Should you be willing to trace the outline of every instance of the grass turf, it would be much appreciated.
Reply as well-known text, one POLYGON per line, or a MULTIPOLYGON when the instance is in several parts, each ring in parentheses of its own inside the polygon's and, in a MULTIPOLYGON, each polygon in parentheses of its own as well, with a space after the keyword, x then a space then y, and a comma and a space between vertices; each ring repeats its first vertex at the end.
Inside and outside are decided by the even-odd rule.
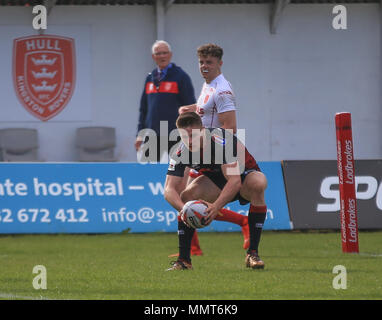
POLYGON ((360 254, 342 254, 339 232, 279 232, 265 231, 262 236, 260 254, 266 265, 264 270, 253 270, 244 267, 244 251, 242 247, 242 235, 238 233, 199 233, 200 242, 204 252, 203 257, 193 257, 194 270, 165 272, 171 259, 166 256, 177 251, 177 237, 175 233, 86 235, 34 235, 0 236, 0 299, 105 299, 166 300, 179 299, 218 300, 297 299, 382 299, 382 232, 360 232, 360 254), (47 290, 35 290, 32 285, 32 280, 38 275, 31 273, 35 265, 44 265, 47 271, 47 290), (337 265, 343 265, 347 272, 347 289, 333 289, 332 283, 335 276, 332 269, 337 265))

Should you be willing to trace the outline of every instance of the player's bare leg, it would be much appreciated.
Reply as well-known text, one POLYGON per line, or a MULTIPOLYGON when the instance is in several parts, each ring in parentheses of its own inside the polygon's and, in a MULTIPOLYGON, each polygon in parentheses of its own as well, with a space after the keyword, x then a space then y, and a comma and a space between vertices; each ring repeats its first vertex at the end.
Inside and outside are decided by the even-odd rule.
POLYGON ((264 193, 267 186, 267 180, 264 174, 257 171, 255 171, 248 174, 243 183, 240 193, 242 197, 250 201, 250 207, 248 216, 250 235, 250 243, 245 260, 246 266, 255 269, 263 269, 265 265, 263 261, 260 258, 258 252, 262 229, 265 221, 267 209, 264 197, 264 193))
POLYGON ((197 199, 201 199, 211 203, 215 201, 218 197, 221 191, 221 189, 216 186, 208 177, 201 175, 192 181, 192 183, 186 187, 186 188, 181 194, 182 201, 185 202, 197 199))

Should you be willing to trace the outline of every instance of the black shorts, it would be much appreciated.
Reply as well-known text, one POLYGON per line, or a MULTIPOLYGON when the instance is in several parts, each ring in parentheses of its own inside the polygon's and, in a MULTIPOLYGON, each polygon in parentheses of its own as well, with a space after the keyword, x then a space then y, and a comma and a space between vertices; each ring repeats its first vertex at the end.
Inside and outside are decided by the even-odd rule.
MULTIPOLYGON (((222 190, 227 182, 227 181, 223 174, 222 173, 218 173, 210 172, 207 171, 202 173, 204 175, 210 179, 214 184, 222 190)), ((240 194, 240 192, 238 192, 234 198, 229 202, 232 202, 238 200, 241 205, 245 205, 251 202, 243 198, 240 194)), ((244 172, 241 176, 241 182, 243 183, 245 178, 250 172, 259 171, 261 170, 258 168, 252 168, 254 169, 249 169, 245 171, 244 172)))

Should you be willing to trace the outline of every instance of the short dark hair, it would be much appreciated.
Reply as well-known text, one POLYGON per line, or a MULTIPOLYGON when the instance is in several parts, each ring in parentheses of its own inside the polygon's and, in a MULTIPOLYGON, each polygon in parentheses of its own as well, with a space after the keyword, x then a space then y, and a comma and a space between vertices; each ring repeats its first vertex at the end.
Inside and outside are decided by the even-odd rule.
POLYGON ((176 124, 177 128, 186 128, 192 126, 203 126, 202 123, 202 121, 200 117, 197 113, 193 112, 186 112, 179 115, 176 121, 176 124))
POLYGON ((197 53, 199 57, 202 56, 211 56, 216 57, 220 60, 222 59, 223 53, 223 49, 219 46, 215 44, 209 43, 208 43, 201 46, 197 49, 197 53))

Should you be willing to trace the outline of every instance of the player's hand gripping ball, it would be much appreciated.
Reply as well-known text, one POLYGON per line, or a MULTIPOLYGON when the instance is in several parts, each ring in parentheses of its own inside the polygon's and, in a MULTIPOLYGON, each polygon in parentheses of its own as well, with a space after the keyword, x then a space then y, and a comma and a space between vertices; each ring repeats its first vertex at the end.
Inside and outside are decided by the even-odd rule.
POLYGON ((191 200, 193 201, 188 201, 184 206, 181 213, 181 217, 182 221, 188 225, 188 226, 196 229, 205 227, 204 221, 207 214, 206 215, 205 211, 207 208, 207 206, 201 202, 197 200, 191 200))

